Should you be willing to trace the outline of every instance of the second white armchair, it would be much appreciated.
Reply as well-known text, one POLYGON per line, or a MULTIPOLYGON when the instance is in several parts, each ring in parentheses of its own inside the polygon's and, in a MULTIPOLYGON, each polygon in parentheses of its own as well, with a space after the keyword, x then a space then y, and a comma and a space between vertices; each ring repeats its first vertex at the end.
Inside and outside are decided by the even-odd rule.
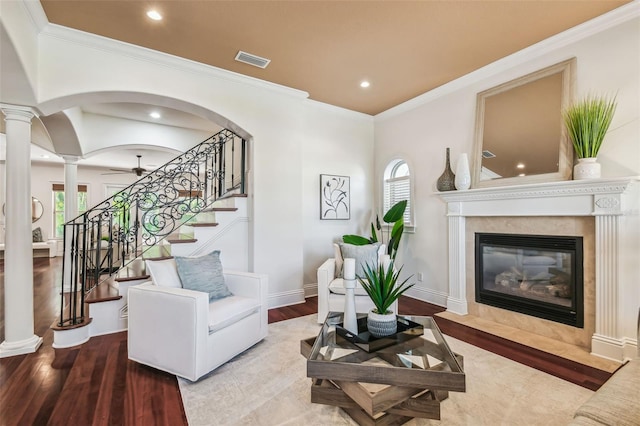
MULTIPOLYGON (((326 260, 317 270, 318 290, 318 310, 317 323, 323 323, 329 311, 330 312, 343 312, 345 304, 345 296, 344 281, 342 277, 342 271, 343 253, 339 244, 334 244, 334 257, 326 260)), ((358 281, 355 290, 355 304, 357 313, 367 313, 375 307, 370 298, 358 281)), ((355 250, 369 251, 360 257, 360 268, 364 259, 369 259, 373 256, 376 262, 382 262, 386 247, 385 245, 372 245, 370 246, 356 246, 362 248, 355 250)), ((390 308, 397 313, 397 300, 390 308)), ((359 254, 354 254, 344 255, 344 257, 355 257, 359 254)), ((360 269, 356 265, 357 275, 360 269)))

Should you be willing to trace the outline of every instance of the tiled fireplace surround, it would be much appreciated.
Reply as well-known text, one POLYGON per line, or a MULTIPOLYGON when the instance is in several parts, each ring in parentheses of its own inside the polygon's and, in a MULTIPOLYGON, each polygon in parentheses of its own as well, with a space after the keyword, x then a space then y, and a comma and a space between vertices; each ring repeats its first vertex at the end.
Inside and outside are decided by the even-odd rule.
POLYGON ((441 197, 447 204, 449 243, 449 295, 447 301, 447 311, 459 315, 471 315, 579 346, 598 356, 618 361, 631 357, 637 350, 637 319, 640 302, 640 180, 636 178, 611 178, 594 180, 568 181, 466 190, 441 193, 441 197), (475 303, 474 232, 488 232, 521 234, 582 236, 584 249, 584 328, 579 328, 475 303))

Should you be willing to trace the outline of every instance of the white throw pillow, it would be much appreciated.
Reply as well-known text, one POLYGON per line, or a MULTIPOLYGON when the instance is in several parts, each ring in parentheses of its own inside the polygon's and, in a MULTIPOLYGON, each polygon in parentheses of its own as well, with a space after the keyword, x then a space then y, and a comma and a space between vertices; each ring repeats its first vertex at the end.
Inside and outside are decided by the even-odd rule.
POLYGON ((182 284, 178 275, 175 261, 172 257, 171 259, 159 260, 146 260, 146 269, 155 285, 163 287, 178 288, 182 288, 182 284))

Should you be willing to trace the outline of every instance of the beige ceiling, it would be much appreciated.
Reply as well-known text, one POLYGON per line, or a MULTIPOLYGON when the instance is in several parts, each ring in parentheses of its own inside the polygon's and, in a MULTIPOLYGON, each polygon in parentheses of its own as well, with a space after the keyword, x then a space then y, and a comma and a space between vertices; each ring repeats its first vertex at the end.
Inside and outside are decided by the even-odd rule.
POLYGON ((509 1, 300 1, 128 0, 124 1, 90 0, 40 0, 50 22, 146 47, 308 92, 311 99, 369 114, 379 113, 501 58, 625 4, 629 0, 509 1), (239 49, 272 60, 267 69, 259 69, 233 60, 239 49), (165 16, 160 22, 149 20, 144 13, 153 7, 165 16), (372 83, 368 89, 359 88, 359 82, 365 78, 372 83))

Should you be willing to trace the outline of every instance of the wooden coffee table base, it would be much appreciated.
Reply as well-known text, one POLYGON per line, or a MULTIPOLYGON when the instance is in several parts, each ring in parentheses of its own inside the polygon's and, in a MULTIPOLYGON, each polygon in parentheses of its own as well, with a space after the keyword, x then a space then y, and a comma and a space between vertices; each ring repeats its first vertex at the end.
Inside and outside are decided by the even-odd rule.
MULTIPOLYGON (((451 351, 432 317, 410 317, 421 325, 420 334, 408 339, 396 339, 369 350, 356 345, 336 328, 342 321, 342 313, 330 312, 317 337, 300 341, 300 351, 307 359, 307 377, 311 378, 311 402, 339 407, 360 425, 401 425, 415 418, 441 420, 441 402, 448 398, 449 391, 466 392, 466 383, 463 365, 463 357, 451 351)), ((409 321, 406 317, 397 317, 409 321)))
POLYGON ((319 379, 313 379, 311 390, 311 402, 316 403, 341 407, 346 412, 360 425, 401 425, 414 418, 440 419, 440 402, 448 397, 448 391, 434 391, 394 386, 381 386, 349 382, 344 382, 319 379))

